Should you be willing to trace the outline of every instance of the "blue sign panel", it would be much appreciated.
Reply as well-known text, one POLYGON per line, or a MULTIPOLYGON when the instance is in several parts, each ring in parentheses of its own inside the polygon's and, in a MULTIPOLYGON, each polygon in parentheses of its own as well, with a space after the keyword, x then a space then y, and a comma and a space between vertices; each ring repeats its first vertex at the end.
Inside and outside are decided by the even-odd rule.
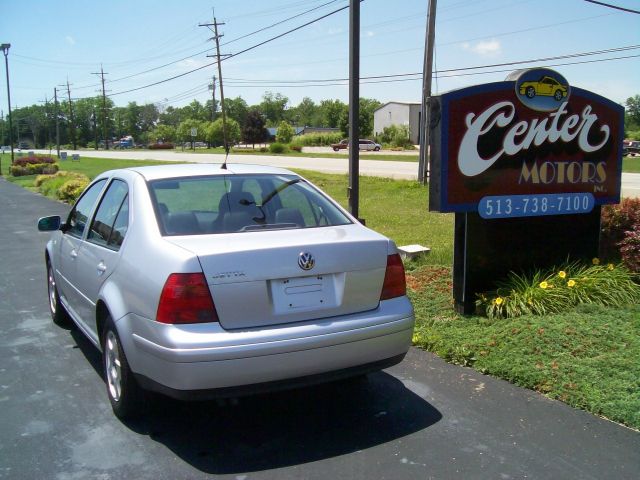
POLYGON ((513 195, 501 196, 487 196, 482 198, 478 205, 478 214, 485 219, 490 219, 555 215, 578 214, 591 212, 595 204, 595 199, 592 193, 555 193, 553 194, 513 195))

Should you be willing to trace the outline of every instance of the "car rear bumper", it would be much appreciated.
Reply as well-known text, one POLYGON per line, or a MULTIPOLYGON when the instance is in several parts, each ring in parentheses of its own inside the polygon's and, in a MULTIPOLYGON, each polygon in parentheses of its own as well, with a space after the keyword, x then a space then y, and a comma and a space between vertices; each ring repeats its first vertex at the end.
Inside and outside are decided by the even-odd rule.
POLYGON ((391 315, 388 310, 391 305, 369 312, 319 321, 241 331, 215 331, 219 326, 162 326, 158 335, 158 323, 128 315, 116 323, 132 370, 144 386, 179 398, 204 396, 200 390, 219 390, 208 396, 235 395, 227 392, 245 390, 256 391, 269 384, 276 388, 278 384, 317 383, 319 377, 351 375, 382 368, 401 360, 411 345, 414 323, 413 311, 406 297, 385 302, 394 303, 392 310, 405 310, 391 315))

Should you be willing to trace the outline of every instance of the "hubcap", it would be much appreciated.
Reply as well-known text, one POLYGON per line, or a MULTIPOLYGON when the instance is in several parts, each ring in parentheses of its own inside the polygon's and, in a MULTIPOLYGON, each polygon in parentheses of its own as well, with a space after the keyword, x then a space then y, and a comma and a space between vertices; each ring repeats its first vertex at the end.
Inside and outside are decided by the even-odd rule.
POLYGON ((54 315, 56 312, 57 304, 56 300, 55 287, 56 287, 55 280, 51 266, 48 269, 48 290, 50 306, 51 311, 54 315))
POLYGON ((119 401, 121 394, 122 387, 121 382, 121 362, 119 356, 118 342, 114 333, 109 330, 105 342, 105 353, 104 351, 106 376, 109 392, 114 401, 119 401))

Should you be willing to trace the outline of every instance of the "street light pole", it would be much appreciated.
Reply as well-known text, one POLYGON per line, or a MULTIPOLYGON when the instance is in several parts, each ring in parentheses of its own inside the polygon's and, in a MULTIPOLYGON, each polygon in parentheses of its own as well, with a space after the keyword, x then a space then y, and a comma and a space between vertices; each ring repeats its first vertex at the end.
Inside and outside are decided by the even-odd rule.
POLYGON ((9 117, 9 137, 11 152, 11 164, 13 164, 14 160, 13 133, 12 132, 12 118, 11 109, 10 92, 9 77, 8 56, 8 52, 11 45, 7 43, 8 44, 1 44, 0 49, 2 50, 5 57, 6 76, 7 90, 8 103, 9 117))

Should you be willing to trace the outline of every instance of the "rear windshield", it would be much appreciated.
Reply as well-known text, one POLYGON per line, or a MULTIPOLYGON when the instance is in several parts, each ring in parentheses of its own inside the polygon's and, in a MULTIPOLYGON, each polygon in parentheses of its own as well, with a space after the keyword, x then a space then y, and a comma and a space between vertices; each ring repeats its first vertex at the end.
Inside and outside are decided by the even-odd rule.
POLYGON ((258 231, 280 229, 297 229, 350 224, 351 222, 331 201, 301 178, 291 175, 219 175, 215 176, 177 178, 149 181, 149 189, 154 205, 157 220, 163 235, 191 235, 258 231))

